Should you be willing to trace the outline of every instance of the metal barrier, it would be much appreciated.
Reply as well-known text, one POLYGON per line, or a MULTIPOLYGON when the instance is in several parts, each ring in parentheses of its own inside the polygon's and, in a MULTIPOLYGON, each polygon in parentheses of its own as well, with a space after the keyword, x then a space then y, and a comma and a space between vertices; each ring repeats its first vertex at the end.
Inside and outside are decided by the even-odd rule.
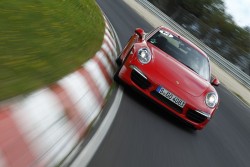
POLYGON ((195 37, 164 13, 152 4, 146 0, 135 0, 138 2, 143 6, 162 20, 172 29, 177 32, 181 35, 184 36, 199 47, 204 51, 205 51, 212 61, 222 68, 224 70, 230 74, 243 85, 248 89, 250 90, 250 76, 249 76, 238 68, 233 64, 224 58, 206 45, 201 41, 195 37))

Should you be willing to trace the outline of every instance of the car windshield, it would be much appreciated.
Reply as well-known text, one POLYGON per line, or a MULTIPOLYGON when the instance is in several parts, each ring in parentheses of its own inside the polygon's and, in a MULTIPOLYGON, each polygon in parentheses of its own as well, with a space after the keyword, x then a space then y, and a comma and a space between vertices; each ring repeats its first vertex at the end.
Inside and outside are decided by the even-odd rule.
POLYGON ((154 34, 148 41, 150 43, 154 45, 160 49, 180 62, 195 72, 202 77, 207 80, 209 80, 210 76, 209 62, 207 58, 190 45, 183 41, 179 38, 168 32, 163 30, 160 30, 154 34))

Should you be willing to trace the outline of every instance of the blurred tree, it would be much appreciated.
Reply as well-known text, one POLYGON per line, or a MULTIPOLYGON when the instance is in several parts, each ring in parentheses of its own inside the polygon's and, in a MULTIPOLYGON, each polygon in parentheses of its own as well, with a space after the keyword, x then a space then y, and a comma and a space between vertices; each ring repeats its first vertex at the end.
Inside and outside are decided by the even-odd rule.
POLYGON ((205 18, 209 15, 214 12, 219 13, 217 12, 224 13, 225 10, 224 3, 222 0, 176 0, 177 3, 182 7, 188 11, 193 14, 198 18, 203 19, 201 18, 205 18))
POLYGON ((224 57, 241 68, 244 71, 250 74, 250 27, 239 27, 234 21, 230 14, 226 13, 225 8, 224 0, 161 0, 148 0, 181 25, 190 32, 224 57))

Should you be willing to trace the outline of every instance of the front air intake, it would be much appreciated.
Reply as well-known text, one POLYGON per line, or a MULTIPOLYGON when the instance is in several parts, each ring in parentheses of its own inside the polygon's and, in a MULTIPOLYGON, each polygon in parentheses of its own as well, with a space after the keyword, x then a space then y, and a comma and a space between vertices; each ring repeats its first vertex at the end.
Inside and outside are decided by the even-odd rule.
POLYGON ((198 112, 197 112, 194 110, 188 110, 186 114, 186 117, 192 121, 197 123, 201 123, 205 121, 207 118, 207 117, 203 115, 198 112))
POLYGON ((143 89, 148 89, 151 85, 151 83, 147 80, 148 79, 144 77, 141 73, 134 69, 133 69, 131 73, 131 80, 138 86, 143 89))

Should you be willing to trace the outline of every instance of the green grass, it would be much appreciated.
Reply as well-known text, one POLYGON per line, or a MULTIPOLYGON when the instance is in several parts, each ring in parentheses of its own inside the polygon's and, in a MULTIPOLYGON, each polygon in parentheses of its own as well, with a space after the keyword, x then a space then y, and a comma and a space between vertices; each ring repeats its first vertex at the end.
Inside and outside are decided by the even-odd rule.
POLYGON ((87 60, 94 55, 96 51, 100 48, 103 39, 104 29, 104 23, 102 15, 94 0, 27 0, 23 1, 17 0, 1 0, 0 5, 0 101, 20 94, 24 94, 43 87, 56 81, 68 74, 72 72, 87 60))

